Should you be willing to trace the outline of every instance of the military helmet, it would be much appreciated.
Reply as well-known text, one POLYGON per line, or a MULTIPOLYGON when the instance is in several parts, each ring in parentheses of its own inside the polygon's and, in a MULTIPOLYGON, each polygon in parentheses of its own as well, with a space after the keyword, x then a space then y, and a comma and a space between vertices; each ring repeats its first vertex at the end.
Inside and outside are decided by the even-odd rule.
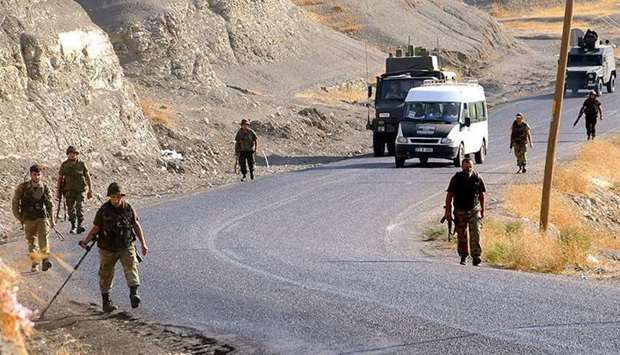
POLYGON ((245 125, 249 125, 249 123, 247 119, 242 119, 240 123, 241 126, 245 125))
POLYGON ((67 148, 66 153, 67 155, 71 153, 79 154, 79 153, 75 147, 71 145, 67 148))
POLYGON ((108 186, 107 192, 107 196, 109 197, 116 194, 120 194, 121 196, 125 196, 125 195, 122 188, 118 183, 114 182, 108 186))

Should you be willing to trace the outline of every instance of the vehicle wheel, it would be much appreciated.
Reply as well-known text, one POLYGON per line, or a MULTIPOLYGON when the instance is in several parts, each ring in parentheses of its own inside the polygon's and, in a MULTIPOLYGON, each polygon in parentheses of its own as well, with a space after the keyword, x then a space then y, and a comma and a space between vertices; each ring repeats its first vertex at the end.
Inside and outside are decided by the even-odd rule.
POLYGON ((464 146, 461 142, 461 144, 458 149, 457 154, 453 161, 454 161, 454 166, 457 167, 461 167, 463 159, 464 159, 464 146))
POLYGON ((615 77, 613 74, 610 78, 609 82, 607 84, 607 91, 608 93, 612 93, 615 92, 615 77))
POLYGON ((377 134, 373 134, 373 148, 374 156, 376 157, 380 157, 384 156, 385 150, 385 142, 381 136, 377 134))
POLYGON ((603 83, 602 79, 598 79, 596 89, 595 89, 598 95, 602 95, 603 91, 603 83))
POLYGON ((395 164, 396 168, 400 168, 404 167, 406 159, 404 158, 395 157, 395 164))
POLYGON ((426 157, 419 157, 419 160, 422 165, 426 165, 428 163, 428 159, 430 158, 426 157))
POLYGON ((388 155, 390 156, 394 156, 395 154, 396 147, 395 146, 395 137, 394 140, 391 140, 387 142, 387 147, 388 155))
POLYGON ((476 153, 475 154, 475 162, 478 164, 483 164, 485 160, 487 152, 486 141, 483 140, 482 146, 481 146, 480 150, 476 153))

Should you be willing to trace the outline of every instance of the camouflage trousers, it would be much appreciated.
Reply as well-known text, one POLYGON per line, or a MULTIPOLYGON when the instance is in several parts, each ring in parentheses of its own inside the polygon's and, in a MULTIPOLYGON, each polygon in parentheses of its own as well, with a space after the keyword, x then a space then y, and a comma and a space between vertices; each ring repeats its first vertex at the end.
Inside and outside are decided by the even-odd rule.
POLYGON ((458 244, 457 249, 459 256, 464 257, 470 255, 475 258, 480 257, 481 255, 480 238, 481 231, 480 212, 477 208, 472 210, 454 210, 455 230, 457 234, 458 244))
POLYGON ((69 221, 73 224, 77 223, 81 224, 84 219, 83 210, 84 192, 65 191, 65 197, 67 212, 69 217, 69 221))
POLYGON ((32 221, 24 221, 24 228, 26 240, 28 241, 28 248, 31 260, 38 263, 41 259, 45 259, 49 257, 49 243, 48 239, 49 231, 49 227, 48 220, 44 219, 39 219, 32 221))
POLYGON ((525 166, 527 162, 527 156, 526 158, 527 149, 527 145, 525 144, 515 144, 513 147, 515 156, 517 160, 517 165, 520 166, 525 166))
POLYGON ((135 245, 131 244, 128 248, 115 252, 99 248, 100 260, 99 277, 99 281, 101 293, 109 293, 113 284, 116 263, 120 260, 128 287, 139 286, 140 282, 135 245))

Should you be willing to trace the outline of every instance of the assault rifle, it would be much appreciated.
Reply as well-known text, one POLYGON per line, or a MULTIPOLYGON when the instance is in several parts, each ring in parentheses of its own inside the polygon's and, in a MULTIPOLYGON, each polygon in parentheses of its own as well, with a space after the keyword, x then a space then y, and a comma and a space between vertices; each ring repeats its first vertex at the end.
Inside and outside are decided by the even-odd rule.
POLYGON ((447 217, 444 215, 439 223, 444 224, 447 220, 448 224, 448 241, 450 242, 452 237, 454 234, 453 223, 454 221, 452 217, 447 217))

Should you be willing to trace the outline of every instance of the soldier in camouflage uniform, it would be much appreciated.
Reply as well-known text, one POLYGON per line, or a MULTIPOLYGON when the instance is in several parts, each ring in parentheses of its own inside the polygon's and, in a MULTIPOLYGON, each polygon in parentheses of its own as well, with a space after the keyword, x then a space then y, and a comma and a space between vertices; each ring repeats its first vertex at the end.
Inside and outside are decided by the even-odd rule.
POLYGON ((514 151, 519 169, 516 173, 526 173, 526 165, 527 161, 526 156, 527 150, 527 146, 529 143, 530 148, 533 148, 530 126, 524 121, 524 115, 521 113, 517 113, 516 118, 512 125, 511 131, 510 146, 514 151))
POLYGON ((473 168, 473 161, 469 158, 465 158, 462 163, 462 171, 455 174, 450 181, 447 191, 445 206, 444 216, 447 220, 452 218, 452 203, 454 200, 454 214, 455 228, 458 239, 458 253, 461 259, 460 264, 465 265, 468 254, 472 256, 474 266, 478 266, 481 262, 480 232, 481 228, 481 220, 484 216, 485 211, 484 194, 486 191, 485 185, 483 180, 473 168), (468 241, 468 229, 469 231, 469 244, 468 241))
POLYGON ((58 194, 64 195, 71 225, 70 233, 81 233, 85 231, 82 225, 84 217, 83 212, 83 204, 85 193, 88 199, 92 198, 92 192, 91 179, 88 168, 84 162, 78 159, 79 152, 73 146, 69 146, 66 152, 68 159, 60 166, 58 181, 58 194), (86 194, 86 188, 88 188, 88 192, 86 194))
POLYGON ((257 150, 257 135, 250 127, 249 123, 245 118, 241 122, 241 127, 238 131, 235 138, 235 151, 242 175, 241 181, 245 181, 249 166, 250 179, 254 180, 254 168, 255 162, 254 155, 257 150))
POLYGON ((86 249, 91 240, 97 236, 100 257, 99 280, 100 288, 102 295, 102 307, 104 312, 108 313, 118 309, 113 304, 110 297, 110 292, 113 282, 116 262, 121 261, 127 283, 130 290, 130 300, 132 308, 137 308, 141 301, 140 297, 137 292, 140 282, 136 248, 134 242, 136 238, 140 241, 142 255, 146 255, 148 250, 138 216, 132 206, 123 199, 125 195, 118 183, 113 183, 108 186, 107 194, 109 201, 102 205, 96 214, 92 228, 84 240, 79 242, 80 246, 86 249))
POLYGON ((42 258, 42 270, 46 271, 53 266, 49 260, 49 242, 48 237, 50 228, 54 228, 55 222, 53 211, 53 202, 50 190, 47 185, 41 181, 41 168, 37 165, 30 166, 30 181, 22 183, 16 188, 14 196, 12 200, 12 211, 14 215, 24 227, 25 235, 28 242, 30 256, 32 261, 31 270, 33 272, 37 271, 39 262, 42 258))

